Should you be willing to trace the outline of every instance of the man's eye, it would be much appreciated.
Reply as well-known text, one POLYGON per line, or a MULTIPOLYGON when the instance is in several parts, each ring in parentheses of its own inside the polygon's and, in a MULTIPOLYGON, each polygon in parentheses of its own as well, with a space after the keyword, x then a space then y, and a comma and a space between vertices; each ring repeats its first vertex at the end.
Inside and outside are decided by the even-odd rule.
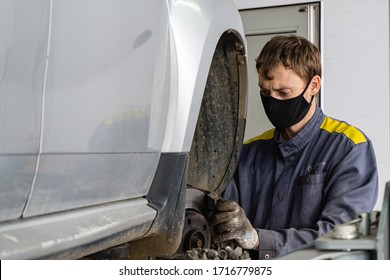
POLYGON ((264 96, 269 96, 269 92, 265 90, 260 90, 260 94, 264 96))

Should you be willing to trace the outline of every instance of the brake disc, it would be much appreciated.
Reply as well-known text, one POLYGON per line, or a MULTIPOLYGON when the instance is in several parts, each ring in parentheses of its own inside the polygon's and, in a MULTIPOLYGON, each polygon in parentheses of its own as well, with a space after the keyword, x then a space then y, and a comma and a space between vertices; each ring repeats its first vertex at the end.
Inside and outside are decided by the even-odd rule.
POLYGON ((182 234, 182 240, 180 244, 176 253, 179 254, 184 254, 188 251, 194 249, 202 249, 210 247, 211 237, 211 233, 209 224, 206 218, 208 214, 207 207, 207 193, 201 190, 196 189, 192 188, 188 188, 187 191, 186 205, 186 209, 183 233, 182 234))
POLYGON ((207 218, 209 215, 208 202, 209 204, 208 192, 190 187, 187 189, 185 221, 181 242, 173 258, 184 259, 190 259, 194 260, 201 259, 228 259, 237 260, 250 259, 249 253, 241 248, 235 245, 233 241, 222 244, 211 244, 212 231, 208 222, 207 218))

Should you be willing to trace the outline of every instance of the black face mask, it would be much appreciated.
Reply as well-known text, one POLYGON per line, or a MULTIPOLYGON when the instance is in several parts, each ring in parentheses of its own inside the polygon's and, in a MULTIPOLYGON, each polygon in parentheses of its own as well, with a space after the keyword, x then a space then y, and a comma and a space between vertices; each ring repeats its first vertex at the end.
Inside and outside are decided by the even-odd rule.
POLYGON ((286 128, 290 127, 302 120, 305 116, 309 110, 314 96, 312 98, 309 104, 303 96, 306 91, 311 81, 311 79, 301 94, 296 97, 289 99, 282 100, 274 98, 270 96, 265 96, 261 94, 262 101, 266 114, 270 121, 277 129, 282 130, 286 128))

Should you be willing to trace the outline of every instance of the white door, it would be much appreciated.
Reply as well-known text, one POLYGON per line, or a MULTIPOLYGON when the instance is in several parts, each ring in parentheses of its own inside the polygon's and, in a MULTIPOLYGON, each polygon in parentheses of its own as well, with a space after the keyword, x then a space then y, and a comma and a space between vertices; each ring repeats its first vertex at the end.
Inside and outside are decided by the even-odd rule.
POLYGON ((307 4, 268 8, 264 8, 245 10, 240 10, 246 36, 248 49, 248 101, 247 122, 244 140, 248 140, 273 127, 269 121, 264 111, 259 94, 258 78, 255 66, 255 61, 261 50, 267 41, 277 34, 295 34, 307 38, 319 47, 319 39, 320 31, 319 24, 320 6, 317 2, 316 4, 307 4))

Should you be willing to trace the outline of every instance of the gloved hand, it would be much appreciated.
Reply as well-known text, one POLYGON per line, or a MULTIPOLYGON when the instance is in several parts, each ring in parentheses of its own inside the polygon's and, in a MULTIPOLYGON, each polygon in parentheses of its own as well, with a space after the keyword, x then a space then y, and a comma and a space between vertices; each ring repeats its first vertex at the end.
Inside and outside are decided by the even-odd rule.
POLYGON ((214 227, 215 234, 214 241, 220 243, 231 240, 234 240, 241 248, 246 249, 254 249, 258 247, 259 239, 257 232, 252 226, 250 222, 246 216, 243 209, 234 201, 219 199, 215 202, 215 212, 210 216, 209 221, 210 225, 214 227))

